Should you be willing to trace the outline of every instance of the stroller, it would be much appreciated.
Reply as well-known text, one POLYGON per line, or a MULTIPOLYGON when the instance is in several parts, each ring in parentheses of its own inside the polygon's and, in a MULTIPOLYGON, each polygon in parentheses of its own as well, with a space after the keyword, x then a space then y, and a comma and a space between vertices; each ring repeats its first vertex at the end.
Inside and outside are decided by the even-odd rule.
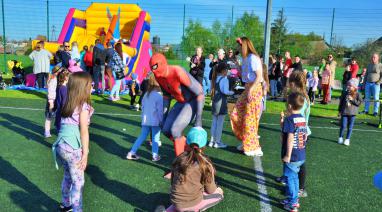
POLYGON ((234 91, 234 95, 230 96, 227 97, 227 101, 230 103, 234 103, 236 102, 238 98, 245 89, 245 87, 244 87, 240 77, 240 73, 237 68, 237 66, 234 62, 230 61, 227 61, 228 66, 229 64, 230 70, 228 75, 229 85, 229 89, 233 91, 234 91))
POLYGON ((9 62, 8 60, 8 65, 9 69, 11 69, 13 74, 12 81, 12 85, 17 85, 26 83, 25 82, 25 72, 22 66, 22 62, 20 62, 16 60, 10 60, 9 62))

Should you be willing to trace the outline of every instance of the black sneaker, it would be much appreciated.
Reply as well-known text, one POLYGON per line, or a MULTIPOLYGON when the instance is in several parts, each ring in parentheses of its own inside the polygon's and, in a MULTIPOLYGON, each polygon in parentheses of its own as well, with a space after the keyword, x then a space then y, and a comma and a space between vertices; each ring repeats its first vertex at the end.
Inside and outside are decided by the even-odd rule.
POLYGON ((277 182, 283 184, 281 185, 286 185, 287 184, 286 181, 286 177, 282 176, 280 177, 278 177, 274 180, 277 182))
POLYGON ((378 116, 378 113, 373 113, 373 116, 376 117, 378 116))
POLYGON ((66 207, 62 205, 64 204, 60 204, 59 207, 59 211, 62 212, 72 212, 73 211, 72 206, 66 207))

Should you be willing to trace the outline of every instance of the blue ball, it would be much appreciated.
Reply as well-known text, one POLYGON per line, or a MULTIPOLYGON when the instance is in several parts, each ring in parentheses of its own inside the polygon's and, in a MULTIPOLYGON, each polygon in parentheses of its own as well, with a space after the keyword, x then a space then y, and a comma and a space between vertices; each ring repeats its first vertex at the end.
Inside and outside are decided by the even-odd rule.
POLYGON ((187 144, 189 145, 193 144, 197 144, 199 148, 203 148, 207 143, 207 132, 201 127, 195 127, 191 128, 187 135, 187 144))
POLYGON ((374 177, 374 186, 380 190, 381 192, 382 190, 382 171, 378 172, 374 177))

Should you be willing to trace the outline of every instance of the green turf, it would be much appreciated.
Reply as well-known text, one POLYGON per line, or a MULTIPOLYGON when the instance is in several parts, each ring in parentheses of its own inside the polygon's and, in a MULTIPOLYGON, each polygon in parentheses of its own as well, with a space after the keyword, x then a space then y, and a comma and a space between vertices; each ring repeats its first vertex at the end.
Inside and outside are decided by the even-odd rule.
MULTIPOLYGON (((168 197, 169 183, 161 178, 163 171, 167 170, 173 158, 172 142, 162 136, 163 145, 159 150, 164 159, 157 163, 151 162, 150 150, 149 146, 142 146, 139 152, 143 159, 137 161, 127 161, 123 159, 140 131, 140 113, 126 110, 127 98, 117 103, 111 103, 99 97, 92 97, 97 113, 114 113, 131 114, 130 116, 97 114, 93 116, 90 128, 90 159, 86 174, 86 183, 84 193, 84 211, 152 211, 157 204, 169 205, 168 197)), ((307 181, 308 198, 301 199, 301 211, 378 211, 382 206, 380 199, 382 195, 372 186, 372 176, 380 169, 382 144, 380 138, 382 131, 372 132, 365 130, 378 130, 375 126, 377 119, 367 119, 368 124, 363 124, 364 120, 358 119, 355 128, 360 130, 354 131, 350 148, 336 144, 338 129, 323 129, 318 127, 338 127, 336 118, 315 117, 316 115, 335 114, 335 105, 324 106, 314 105, 312 111, 311 125, 313 133, 308 144, 307 153, 308 176, 307 181)), ((0 145, 0 199, 2 211, 53 211, 60 200, 60 184, 63 170, 55 171, 50 148, 55 138, 46 140, 40 135, 43 130, 43 111, 0 109, 0 130, 1 134, 0 145)), ((250 158, 237 153, 234 147, 239 143, 233 136, 228 122, 224 124, 223 140, 230 146, 226 149, 206 149, 217 169, 217 181, 225 191, 225 201, 209 211, 259 211, 262 195, 257 188, 253 162, 250 158)), ((260 128, 261 144, 265 155, 262 159, 267 189, 273 211, 281 211, 278 201, 283 197, 280 191, 282 187, 273 181, 274 177, 279 176, 281 172, 278 114, 273 114, 282 109, 284 103, 268 102, 268 112, 263 115, 260 128)), ((18 107, 43 109, 45 104, 43 93, 12 91, 0 91, 0 106, 18 107)), ((207 106, 203 123, 205 130, 210 130, 210 113, 207 106)))

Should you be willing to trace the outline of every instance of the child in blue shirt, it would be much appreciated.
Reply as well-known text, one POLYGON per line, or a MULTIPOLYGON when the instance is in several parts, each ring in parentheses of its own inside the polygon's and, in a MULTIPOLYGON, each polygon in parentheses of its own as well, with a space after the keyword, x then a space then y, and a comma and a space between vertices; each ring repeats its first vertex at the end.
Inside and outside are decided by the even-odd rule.
POLYGON ((300 168, 305 162, 306 155, 305 151, 305 147, 308 133, 307 132, 307 127, 305 118, 301 115, 300 111, 304 104, 305 99, 304 95, 298 92, 292 92, 288 97, 287 106, 289 116, 284 118, 282 113, 282 145, 281 154, 282 160, 284 164, 283 173, 287 180, 287 199, 283 200, 282 203, 285 209, 292 212, 298 211, 299 206, 298 200, 299 184, 299 180, 298 173, 300 168))

